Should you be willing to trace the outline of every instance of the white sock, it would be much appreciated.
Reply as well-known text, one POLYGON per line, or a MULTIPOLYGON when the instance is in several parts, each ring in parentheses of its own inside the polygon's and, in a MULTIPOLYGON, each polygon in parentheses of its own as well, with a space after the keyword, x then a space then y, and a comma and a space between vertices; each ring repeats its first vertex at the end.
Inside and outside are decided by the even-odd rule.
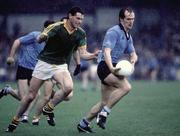
POLYGON ((108 112, 106 113, 110 114, 111 110, 109 107, 105 106, 104 106, 102 110, 103 111, 108 112))

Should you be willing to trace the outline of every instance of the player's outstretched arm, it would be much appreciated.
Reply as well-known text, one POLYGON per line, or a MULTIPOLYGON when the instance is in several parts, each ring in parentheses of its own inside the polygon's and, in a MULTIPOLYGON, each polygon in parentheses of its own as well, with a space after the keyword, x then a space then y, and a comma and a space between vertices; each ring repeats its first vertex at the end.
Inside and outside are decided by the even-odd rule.
POLYGON ((10 52, 9 56, 6 61, 8 65, 10 65, 14 63, 14 57, 16 52, 20 46, 20 44, 21 44, 19 39, 16 39, 13 44, 10 52))
POLYGON ((93 53, 88 52, 86 48, 86 46, 82 46, 78 48, 79 54, 80 52, 80 57, 83 59, 89 60, 94 59, 96 59, 98 54, 98 52, 97 51, 93 53))

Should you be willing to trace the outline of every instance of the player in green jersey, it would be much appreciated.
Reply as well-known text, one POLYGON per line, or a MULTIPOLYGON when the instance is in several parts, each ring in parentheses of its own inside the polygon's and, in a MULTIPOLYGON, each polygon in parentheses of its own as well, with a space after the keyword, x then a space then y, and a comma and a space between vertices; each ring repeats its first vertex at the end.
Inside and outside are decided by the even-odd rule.
POLYGON ((97 57, 97 53, 91 53, 87 52, 86 48, 87 44, 86 39, 86 34, 84 30, 80 26, 82 23, 84 18, 84 14, 82 10, 78 7, 73 7, 68 13, 68 18, 65 23, 59 22, 51 25, 46 29, 42 33, 38 38, 39 43, 46 41, 46 44, 43 50, 40 54, 38 58, 38 62, 33 72, 32 78, 30 82, 29 93, 23 98, 19 107, 16 114, 7 128, 6 132, 13 132, 16 128, 19 123, 21 117, 28 107, 31 102, 35 97, 39 89, 46 79, 47 80, 53 78, 57 83, 61 85, 61 91, 58 96, 58 97, 50 101, 46 106, 45 111, 48 115, 52 115, 54 107, 59 103, 67 96, 72 92, 73 88, 73 82, 70 74, 68 69, 67 60, 70 54, 72 54, 75 48, 79 51, 80 57, 84 59, 93 59, 97 57))

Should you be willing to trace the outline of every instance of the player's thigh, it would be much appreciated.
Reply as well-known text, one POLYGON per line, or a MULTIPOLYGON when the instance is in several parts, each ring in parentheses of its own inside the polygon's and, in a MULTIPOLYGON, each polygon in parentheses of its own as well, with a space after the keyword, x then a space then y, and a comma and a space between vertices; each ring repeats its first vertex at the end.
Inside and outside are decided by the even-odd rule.
POLYGON ((102 99, 105 103, 106 102, 108 101, 110 96, 114 91, 121 90, 128 90, 130 85, 128 81, 125 77, 117 77, 112 74, 109 74, 104 80, 104 84, 103 82, 101 86, 102 90, 102 99))
POLYGON ((109 74, 105 79, 104 81, 110 86, 114 87, 115 89, 124 90, 126 91, 131 90, 131 85, 127 79, 127 78, 122 76, 118 77, 113 75, 114 74, 109 74))
POLYGON ((33 77, 32 78, 30 82, 30 86, 29 89, 28 94, 32 94, 33 96, 37 96, 36 95, 38 92, 40 88, 44 81, 40 79, 33 77))
POLYGON ((65 71, 57 71, 54 76, 54 79, 60 84, 61 88, 61 89, 66 91, 67 90, 72 90, 73 88, 73 82, 70 74, 68 70, 63 70, 65 71))
POLYGON ((123 77, 118 77, 111 73, 111 74, 108 75, 104 80, 104 81, 107 85, 115 87, 115 88, 119 88, 124 82, 125 77, 121 76, 123 77))

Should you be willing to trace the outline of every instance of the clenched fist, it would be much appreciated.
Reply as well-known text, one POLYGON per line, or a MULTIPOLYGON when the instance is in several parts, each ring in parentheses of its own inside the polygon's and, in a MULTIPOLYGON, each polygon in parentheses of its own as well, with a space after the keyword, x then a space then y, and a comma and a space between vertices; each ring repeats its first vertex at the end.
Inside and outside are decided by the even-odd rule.
POLYGON ((14 62, 14 58, 12 57, 8 57, 6 61, 6 62, 8 65, 12 65, 14 62))

